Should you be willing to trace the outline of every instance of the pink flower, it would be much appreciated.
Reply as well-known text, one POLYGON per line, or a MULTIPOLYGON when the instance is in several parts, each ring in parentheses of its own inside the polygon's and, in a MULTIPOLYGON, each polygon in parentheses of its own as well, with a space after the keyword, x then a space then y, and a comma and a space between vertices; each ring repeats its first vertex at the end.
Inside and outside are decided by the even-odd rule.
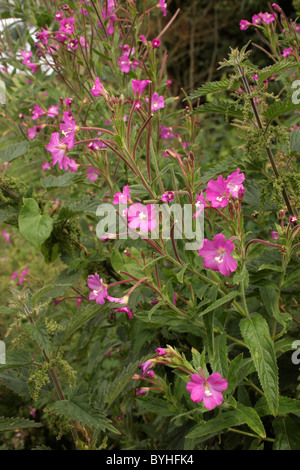
POLYGON ((205 239, 203 240, 202 245, 198 250, 199 255, 204 258, 203 267, 214 271, 218 271, 225 276, 229 276, 231 272, 235 271, 237 267, 237 261, 230 255, 234 250, 234 243, 231 239, 226 240, 224 234, 217 234, 212 241, 205 239))
POLYGON ((155 92, 152 96, 151 106, 151 110, 154 111, 156 111, 165 107, 164 98, 163 96, 159 96, 157 92, 155 92))
POLYGON ((49 34, 50 34, 48 30, 47 30, 42 27, 42 32, 38 32, 36 35, 36 37, 40 42, 41 40, 42 44, 47 45, 48 43, 49 38, 49 34))
POLYGON ((7 243, 11 244, 11 241, 10 236, 4 229, 1 233, 1 234, 5 239, 7 243))
POLYGON ((88 276, 88 280, 87 283, 88 287, 92 290, 89 295, 89 300, 96 300, 97 305, 98 304, 104 304, 108 294, 106 286, 103 283, 102 279, 99 279, 99 276, 96 272, 95 275, 92 275, 88 276))
POLYGON ((136 396, 138 396, 142 394, 147 393, 149 390, 149 388, 143 387, 145 388, 137 389, 136 390, 136 396))
POLYGON ((240 189, 245 189, 242 184, 242 183, 245 179, 245 177, 244 173, 240 173, 240 169, 238 168, 237 170, 227 177, 226 183, 227 185, 227 190, 233 197, 238 198, 238 194, 240 189))
POLYGON ((42 170, 43 172, 48 170, 49 169, 53 166, 53 164, 48 162, 44 162, 42 165, 42 170))
POLYGON ((76 297, 76 307, 80 307, 81 302, 83 301, 82 297, 78 297, 77 299, 76 297))
POLYGON ((98 176, 100 173, 98 170, 92 167, 91 167, 87 169, 87 178, 88 178, 92 181, 94 182, 98 180, 98 176))
POLYGON ((24 276, 28 274, 28 269, 26 266, 25 269, 22 271, 21 271, 18 284, 21 285, 23 284, 24 280, 24 276))
POLYGON ((173 201, 174 197, 174 192, 170 191, 166 191, 168 192, 165 192, 161 198, 161 200, 165 202, 169 202, 173 201))
POLYGON ((60 31, 65 33, 72 34, 74 31, 74 18, 72 17, 68 17, 70 18, 64 18, 64 19, 59 21, 60 25, 60 31))
POLYGON ((37 126, 32 127, 34 128, 29 128, 27 129, 28 137, 31 139, 35 138, 37 134, 37 126))
POLYGON ((274 15, 267 12, 266 12, 262 14, 262 19, 266 24, 270 24, 271 22, 275 21, 275 19, 274 15))
POLYGON ((281 9, 279 5, 275 3, 272 3, 273 10, 274 9, 278 11, 282 10, 281 9))
POLYGON ((207 196, 207 200, 211 202, 212 207, 216 208, 221 207, 225 207, 228 205, 229 197, 229 193, 227 187, 227 183, 225 179, 221 174, 216 180, 210 180, 207 185, 207 188, 206 192, 207 196))
POLYGON ((143 43, 145 46, 147 43, 147 41, 144 35, 143 34, 139 36, 139 38, 143 43))
POLYGON ((133 317, 133 315, 130 309, 126 306, 127 307, 114 308, 113 310, 117 312, 125 312, 131 320, 133 317))
POLYGON ((121 56, 119 59, 118 64, 121 69, 121 72, 125 73, 129 73, 130 72, 130 68, 131 62, 129 58, 125 56, 121 56))
POLYGON ((153 365, 153 361, 151 360, 147 360, 149 361, 146 361, 139 366, 139 368, 141 368, 143 372, 142 373, 143 378, 148 371, 153 365))
POLYGON ((289 218, 289 222, 292 223, 296 223, 297 221, 297 216, 292 216, 289 218))
POLYGON ((246 20, 241 20, 239 24, 241 30, 245 30, 248 29, 248 28, 251 23, 250 23, 246 20))
POLYGON ((117 192, 114 196, 113 201, 113 205, 126 205, 129 200, 130 202, 130 188, 127 184, 123 189, 123 192, 117 192))
POLYGON ((58 112, 59 106, 58 106, 53 105, 49 107, 47 112, 47 116, 50 117, 54 117, 58 115, 60 113, 58 112))
POLYGON ((149 80, 141 80, 135 79, 137 80, 132 80, 132 86, 134 94, 135 95, 139 94, 137 95, 141 96, 149 82, 149 80))
POLYGON ((18 271, 14 271, 12 275, 11 274, 11 279, 14 279, 18 277, 18 271))
POLYGON ((260 24, 262 20, 261 16, 256 14, 252 16, 252 24, 260 24))
POLYGON ((197 210, 193 216, 193 218, 196 218, 200 216, 204 208, 209 206, 203 195, 203 191, 202 189, 200 195, 197 195, 196 197, 196 201, 195 205, 197 210))
POLYGON ((156 38, 152 40, 152 47, 154 48, 158 48, 161 44, 161 40, 156 38))
POLYGON ((93 86, 91 90, 90 91, 93 96, 98 97, 105 94, 105 90, 102 84, 99 79, 99 77, 97 77, 93 86))
POLYGON ((163 0, 159 0, 158 7, 162 10, 163 14, 163 16, 166 16, 167 14, 167 3, 163 0))
POLYGON ((129 57, 134 54, 135 50, 135 48, 130 46, 131 45, 125 44, 124 45, 120 45, 119 47, 121 50, 121 55, 125 57, 129 57))
POLYGON ((157 224, 155 218, 156 213, 155 208, 153 204, 144 205, 140 203, 135 203, 129 207, 127 214, 128 220, 129 221, 128 226, 134 229, 140 228, 141 232, 146 232, 155 228, 157 224))
POLYGON ((271 231, 271 237, 272 239, 276 239, 279 238, 279 235, 277 231, 273 232, 275 231, 271 231))
POLYGON ((68 147, 64 142, 60 140, 58 131, 56 132, 51 134, 51 138, 49 143, 45 148, 52 153, 53 163, 54 166, 57 162, 60 169, 64 169, 67 170, 69 161, 68 157, 66 156, 66 152, 68 147))
POLYGON ((32 112, 32 119, 34 120, 39 118, 46 113, 45 112, 45 111, 36 104, 34 107, 34 108, 32 112))
POLYGON ((191 399, 196 403, 203 401, 203 404, 207 409, 212 410, 217 406, 222 404, 223 400, 223 396, 221 392, 227 389, 228 383, 226 379, 222 379, 220 373, 212 373, 207 379, 203 377, 198 374, 191 374, 191 382, 187 382, 186 388, 191 394, 191 399))
POLYGON ((173 135, 172 128, 170 127, 160 126, 160 135, 162 139, 166 139, 165 140, 174 138, 174 133, 173 135))
POLYGON ((285 48, 283 51, 283 52, 282 56, 285 57, 289 56, 290 54, 291 56, 292 51, 292 47, 288 47, 290 48, 285 48))
POLYGON ((64 16, 63 13, 58 11, 58 13, 57 11, 54 18, 58 21, 59 21, 63 20, 64 16))
POLYGON ((168 79, 166 81, 166 86, 169 87, 172 85, 172 80, 168 79))
POLYGON ((158 356, 162 356, 166 354, 166 350, 162 348, 158 348, 154 351, 157 352, 158 356))
POLYGON ((70 111, 68 111, 63 113, 63 123, 60 123, 60 128, 63 135, 64 136, 63 141, 64 144, 67 144, 68 148, 69 149, 73 148, 75 143, 75 136, 76 130, 79 128, 76 128, 76 123, 72 114, 70 111))

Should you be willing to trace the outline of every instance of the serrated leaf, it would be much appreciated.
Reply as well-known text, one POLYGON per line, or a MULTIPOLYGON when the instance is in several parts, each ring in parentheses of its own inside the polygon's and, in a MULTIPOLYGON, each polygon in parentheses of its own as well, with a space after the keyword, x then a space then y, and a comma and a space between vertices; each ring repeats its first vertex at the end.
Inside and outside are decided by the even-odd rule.
POLYGON ((239 108, 228 102, 223 100, 217 100, 211 103, 206 103, 197 107, 191 114, 193 115, 196 114, 208 114, 212 113, 217 114, 223 114, 232 116, 237 117, 241 119, 243 119, 243 111, 241 107, 239 107, 239 108))
POLYGON ((286 113, 292 111, 299 109, 299 105, 298 104, 294 104, 291 99, 286 99, 285 101, 275 102, 270 105, 267 110, 264 111, 263 114, 266 119, 270 121, 281 115, 286 113))
POLYGON ((237 406, 238 411, 245 417, 245 423, 255 432, 262 438, 266 437, 266 433, 264 427, 260 418, 256 411, 252 408, 244 405, 242 403, 238 403, 237 406))
POLYGON ((32 420, 21 418, 11 418, 3 417, 4 416, 0 417, 0 432, 9 431, 15 430, 21 428, 40 427, 43 425, 40 423, 36 422, 32 420))
POLYGON ((103 431, 109 430, 115 433, 119 433, 112 425, 110 421, 106 417, 103 413, 97 410, 90 405, 82 399, 77 402, 65 400, 59 400, 49 407, 47 408, 55 413, 66 418, 70 421, 75 421, 82 424, 84 426, 86 425, 92 428, 96 429, 100 429, 103 431))
POLYGON ((246 416, 237 410, 233 410, 229 411, 226 411, 215 417, 207 421, 195 426, 192 430, 185 438, 199 438, 203 437, 208 436, 210 437, 225 431, 229 428, 239 426, 245 423, 246 416))
POLYGON ((60 344, 62 344, 68 339, 79 329, 89 321, 96 316, 107 311, 107 306, 96 305, 90 306, 81 308, 69 321, 62 336, 60 340, 60 344))
POLYGON ((47 296, 48 299, 52 295, 48 295, 55 292, 55 297, 62 294, 66 289, 72 285, 73 284, 57 285, 59 284, 56 285, 49 285, 45 286, 40 289, 34 294, 32 295, 31 300, 33 306, 37 305, 37 304, 43 297, 47 296), (57 294, 57 292, 60 292, 60 294, 57 294))
POLYGON ((254 314, 252 317, 241 319, 240 328, 244 341, 249 349, 261 384, 263 389, 272 414, 276 416, 279 400, 278 377, 278 371, 274 346, 270 334, 268 325, 265 319, 260 314, 254 314))
MULTIPOLYGON (((280 396, 279 398, 278 415, 294 414, 300 418, 300 400, 289 398, 290 397, 280 396)), ((261 397, 255 405, 255 409, 260 416, 266 416, 270 414, 270 411, 265 397, 261 397)))
POLYGON ((230 79, 222 79, 224 80, 209 82, 203 85, 199 88, 191 93, 188 98, 190 99, 194 99, 199 98, 208 94, 223 91, 230 89, 235 89, 234 85, 229 88, 230 83, 230 79))
POLYGON ((214 310, 220 306, 231 301, 232 300, 237 296, 239 295, 239 292, 237 291, 233 291, 212 303, 212 304, 199 314, 200 317, 214 310))
POLYGON ((4 148, 0 148, 0 160, 10 162, 27 152, 29 145, 27 141, 23 141, 23 142, 16 143, 4 148))
POLYGON ((40 249, 42 245, 49 237, 52 231, 53 227, 53 221, 51 217, 47 214, 41 215, 39 207, 37 201, 31 198, 24 198, 24 204, 19 214, 18 221, 20 234, 36 248, 40 249))
POLYGON ((285 417, 277 417, 273 422, 273 427, 275 434, 275 441, 273 445, 273 450, 299 450, 300 446, 299 424, 294 421, 291 417, 287 416, 285 417))
POLYGON ((214 346, 215 356, 211 364, 213 371, 213 372, 217 372, 221 374, 223 378, 224 377, 227 377, 228 373, 228 358, 227 356, 226 335, 224 332, 224 334, 216 336, 215 339, 214 346))

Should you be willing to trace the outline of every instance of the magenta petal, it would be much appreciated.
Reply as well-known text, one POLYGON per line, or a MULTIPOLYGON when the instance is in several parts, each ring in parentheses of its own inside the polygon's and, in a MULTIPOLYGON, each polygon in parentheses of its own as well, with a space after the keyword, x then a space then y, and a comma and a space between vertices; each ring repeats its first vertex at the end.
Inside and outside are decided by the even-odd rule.
POLYGON ((190 393, 191 391, 191 399, 196 403, 201 402, 203 398, 203 386, 192 382, 188 382, 186 386, 186 388, 190 393))

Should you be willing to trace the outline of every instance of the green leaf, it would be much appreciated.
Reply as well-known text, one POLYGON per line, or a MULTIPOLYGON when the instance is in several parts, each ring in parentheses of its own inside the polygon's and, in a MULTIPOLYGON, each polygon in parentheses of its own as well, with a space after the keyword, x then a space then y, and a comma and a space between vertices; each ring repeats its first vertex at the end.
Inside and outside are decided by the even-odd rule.
MULTIPOLYGON (((300 400, 289 398, 290 397, 280 396, 279 399, 278 415, 286 415, 290 413, 294 414, 300 418, 300 400)), ((270 414, 270 411, 265 397, 261 397, 255 405, 255 409, 259 416, 266 416, 270 414)))
POLYGON ((238 403, 237 406, 238 411, 240 412, 243 417, 244 415, 245 422, 248 426, 262 438, 266 437, 266 433, 262 422, 257 412, 251 407, 246 406, 241 403, 238 403))
POLYGON ((34 199, 30 198, 24 198, 24 204, 19 214, 18 221, 20 234, 36 248, 40 249, 43 243, 47 240, 51 233, 53 228, 53 221, 50 216, 46 214, 42 215, 40 214, 40 210, 38 204, 34 199))
POLYGON ((249 349, 261 384, 263 389, 272 414, 276 416, 279 400, 278 377, 278 371, 274 346, 270 334, 268 325, 265 319, 260 314, 255 314, 251 317, 242 319, 240 323, 240 327, 243 338, 249 349))
POLYGON ((95 429, 99 428, 103 431, 109 430, 115 433, 119 432, 113 427, 111 423, 102 412, 99 411, 94 408, 87 402, 83 399, 79 400, 73 399, 75 401, 61 400, 57 401, 52 405, 48 409, 55 413, 66 418, 70 421, 75 421, 82 424, 84 426, 86 425, 90 427, 95 429))
POLYGON ((283 283, 282 287, 288 287, 290 286, 299 280, 300 280, 300 269, 296 269, 288 273, 283 283))
POLYGON ((64 187, 68 187, 72 184, 74 177, 73 173, 67 172, 66 173, 60 176, 55 177, 57 176, 50 175, 46 177, 41 179, 41 184, 44 188, 49 190, 51 189, 64 187))
POLYGON ((41 423, 35 422, 31 420, 17 417, 18 418, 11 418, 3 417, 4 416, 0 417, 0 432, 16 430, 17 429, 22 428, 41 427, 42 425, 41 423))
POLYGON ((59 285, 52 284, 54 285, 48 285, 43 287, 36 292, 36 293, 32 295, 31 300, 33 306, 36 306, 39 301, 45 297, 48 299, 50 297, 56 297, 62 295, 67 288, 73 285, 71 284, 59 285))
POLYGON ((10 162, 27 152, 29 145, 27 141, 21 141, 23 142, 16 143, 4 148, 0 149, 0 160, 10 162))
POLYGON ((197 107, 191 114, 207 114, 211 113, 222 114, 226 114, 243 119, 243 113, 242 108, 239 108, 228 102, 223 100, 217 100, 211 103, 206 103, 197 107))
POLYGON ((211 437, 215 435, 225 431, 229 428, 239 426, 245 423, 246 415, 242 413, 237 410, 233 410, 229 411, 226 411, 208 421, 202 423, 195 426, 192 430, 185 438, 199 438, 207 436, 211 437))
POLYGON ((23 329, 28 333, 32 340, 36 342, 40 347, 43 351, 43 348, 47 354, 49 352, 50 340, 49 335, 47 331, 47 329, 43 320, 39 319, 35 324, 28 323, 28 324, 23 325, 23 329))
POLYGON ((78 312, 70 319, 60 339, 60 344, 62 344, 74 334, 80 328, 94 317, 107 311, 107 306, 91 305, 93 306, 89 306, 80 308, 78 312))
POLYGON ((226 335, 224 332, 224 334, 216 336, 215 341, 214 348, 215 346, 215 356, 213 360, 211 365, 213 370, 213 372, 217 372, 221 374, 223 378, 226 378, 228 374, 228 361, 227 352, 226 339, 226 335))
POLYGON ((177 412, 173 410, 173 411, 169 409, 166 400, 161 399, 157 398, 152 398, 144 397, 140 402, 140 406, 150 413, 154 413, 160 416, 164 416, 165 417, 169 416, 173 416, 177 414, 177 412))
POLYGON ((283 62, 278 62, 270 66, 268 66, 258 71, 258 76, 259 82, 262 82, 267 79, 273 75, 277 75, 279 73, 292 67, 295 67, 295 63, 291 61, 281 61, 283 62))
POLYGON ((223 79, 225 80, 209 82, 203 85, 199 88, 191 93, 188 98, 190 99, 194 99, 199 98, 208 94, 227 90, 229 89, 230 81, 229 79, 223 79))
POLYGON ((263 112, 263 116, 264 115, 266 119, 270 121, 283 114, 292 111, 299 109, 299 105, 298 104, 294 104, 291 99, 286 99, 285 101, 275 102, 270 105, 267 110, 263 112))
POLYGON ((232 300, 237 296, 239 295, 239 292, 237 291, 233 291, 212 303, 212 304, 203 311, 200 313, 200 317, 215 309, 224 304, 231 301, 232 300))
POLYGON ((288 416, 284 417, 278 417, 274 420, 273 425, 274 431, 276 436, 275 441, 273 445, 273 450, 299 450, 300 446, 299 423, 296 423, 291 417, 288 416))

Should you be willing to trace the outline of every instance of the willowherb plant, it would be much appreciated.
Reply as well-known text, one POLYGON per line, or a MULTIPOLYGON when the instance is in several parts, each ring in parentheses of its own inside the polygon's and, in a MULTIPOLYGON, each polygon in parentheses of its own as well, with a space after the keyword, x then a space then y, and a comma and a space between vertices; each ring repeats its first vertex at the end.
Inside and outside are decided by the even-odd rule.
MULTIPOLYGON (((66 439, 68 448, 87 449, 264 449, 297 449, 300 439, 297 429, 300 410, 296 366, 290 358, 299 330, 299 182, 298 157, 300 133, 297 124, 299 108, 293 85, 299 70, 299 26, 288 19, 276 3, 269 11, 240 22, 240 29, 255 28, 263 45, 253 43, 271 63, 262 68, 252 64, 249 45, 235 49, 219 65, 229 75, 216 82, 209 82, 189 95, 183 90, 183 107, 172 93, 172 82, 167 75, 164 35, 180 12, 170 15, 167 2, 105 1, 84 0, 65 4, 30 2, 23 13, 16 7, 11 14, 21 19, 25 30, 15 43, 4 39, 12 34, 5 28, 1 42, 2 78, 6 86, 7 104, 0 113, 5 137, 13 142, 1 149, 0 221, 11 228, 1 232, 9 248, 19 234, 32 249, 33 257, 42 255, 36 268, 15 266, 10 281, 12 288, 9 306, 3 306, 1 312, 10 314, 10 325, 6 320, 7 363, 0 366, 0 381, 28 401, 39 413, 41 422, 66 439), (230 153, 204 157, 211 122, 221 122, 230 146, 230 153), (153 33, 155 18, 165 21, 160 32, 153 33), (162 427, 169 433, 155 436, 162 427), (285 371, 288 367, 291 375, 287 381, 285 371)), ((0 430, 37 427, 39 422, 0 418, 0 430)), ((38 445, 48 445, 41 437, 38 445)))

